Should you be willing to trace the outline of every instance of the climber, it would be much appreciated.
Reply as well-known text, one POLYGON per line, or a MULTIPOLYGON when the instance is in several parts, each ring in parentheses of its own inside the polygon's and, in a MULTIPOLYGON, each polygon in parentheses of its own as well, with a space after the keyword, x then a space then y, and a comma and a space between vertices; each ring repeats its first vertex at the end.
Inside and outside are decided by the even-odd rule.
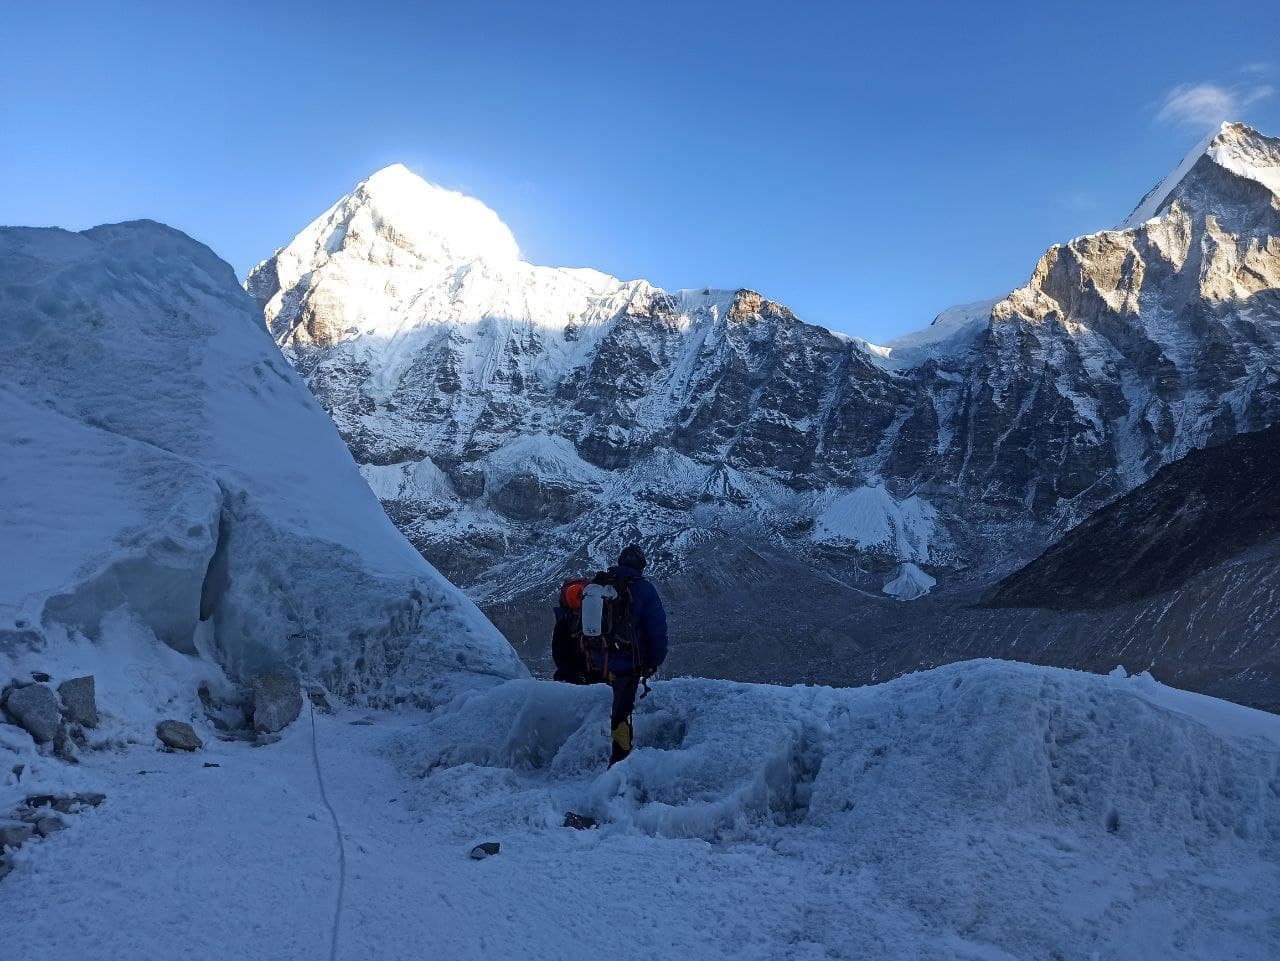
POLYGON ((664 663, 668 647, 666 615, 656 588, 643 576, 647 561, 641 548, 633 543, 620 552, 617 564, 591 578, 567 580, 561 588, 555 633, 552 643, 557 679, 578 684, 608 683, 612 690, 610 766, 627 757, 632 748, 633 732, 632 716, 639 688, 664 663))

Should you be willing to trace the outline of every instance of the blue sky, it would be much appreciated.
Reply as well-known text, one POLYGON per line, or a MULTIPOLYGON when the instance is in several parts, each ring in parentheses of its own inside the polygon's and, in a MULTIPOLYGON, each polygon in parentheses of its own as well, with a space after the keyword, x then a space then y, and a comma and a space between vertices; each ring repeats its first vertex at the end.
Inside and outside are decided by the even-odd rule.
POLYGON ((10 5, 0 39, 0 222, 81 227, 139 216, 164 220, 208 243, 243 274, 374 169, 399 160, 432 180, 484 199, 510 224, 528 260, 593 267, 671 287, 750 286, 793 307, 804 318, 878 341, 923 325, 949 304, 1000 294, 1024 282, 1048 244, 1116 223, 1223 114, 1280 135, 1280 9, 1255 2, 891 3, 396 3, 368 0, 361 3, 55 3, 10 5))

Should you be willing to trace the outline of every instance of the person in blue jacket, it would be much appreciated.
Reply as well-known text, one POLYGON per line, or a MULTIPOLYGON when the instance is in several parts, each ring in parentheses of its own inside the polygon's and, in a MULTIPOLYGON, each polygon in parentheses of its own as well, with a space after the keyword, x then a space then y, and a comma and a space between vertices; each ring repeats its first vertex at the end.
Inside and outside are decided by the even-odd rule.
POLYGON ((612 688, 610 767, 627 757, 632 750, 633 732, 632 716, 640 682, 654 673, 664 662, 669 649, 665 609, 655 587, 643 574, 647 560, 641 548, 633 544, 623 549, 616 564, 607 571, 612 580, 629 591, 631 640, 630 649, 604 651, 594 650, 590 653, 593 668, 612 688))

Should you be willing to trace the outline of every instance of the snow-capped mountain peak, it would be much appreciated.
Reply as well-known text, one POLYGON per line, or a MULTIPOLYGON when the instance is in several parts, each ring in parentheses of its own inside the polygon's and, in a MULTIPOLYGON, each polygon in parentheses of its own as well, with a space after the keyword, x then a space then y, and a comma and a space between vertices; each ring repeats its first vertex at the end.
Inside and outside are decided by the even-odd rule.
POLYGON ((392 335, 402 327, 402 318, 389 318, 384 310, 355 310, 349 291, 361 291, 357 303, 383 296, 393 276, 423 278, 415 287, 421 288, 452 288, 462 293, 470 273, 499 275, 519 266, 519 247, 509 228, 493 210, 475 198, 430 183, 398 163, 376 171, 314 220, 287 245, 252 270, 245 287, 273 319, 281 310, 283 293, 307 283, 322 268, 330 278, 329 289, 316 289, 302 326, 310 343, 332 343, 351 333, 376 328, 380 334, 392 335), (339 295, 334 289, 333 276, 341 276, 346 291, 339 295))
POLYGON ((1218 165, 1238 175, 1258 182, 1274 194, 1280 194, 1280 139, 1270 138, 1242 123, 1224 123, 1208 149, 1207 153, 1218 165))
POLYGON ((1233 174, 1259 183, 1273 194, 1280 194, 1280 140, 1268 137, 1241 122, 1225 122, 1195 146, 1172 172, 1146 195, 1135 209, 1120 225, 1121 230, 1134 229, 1162 214, 1192 177, 1194 171, 1204 158, 1233 174))
POLYGON ((378 235, 425 258, 441 256, 450 260, 486 260, 506 262, 519 260, 519 247, 511 231, 494 211, 477 199, 430 183, 398 163, 378 170, 338 204, 339 208, 350 210, 354 218, 366 213, 378 235))
POLYGON ((753 292, 710 289, 666 292, 642 280, 625 281, 593 269, 540 266, 521 260, 515 238, 496 213, 479 200, 429 183, 401 164, 393 164, 363 180, 276 253, 251 271, 245 286, 262 307, 269 327, 280 345, 303 349, 353 343, 369 368, 382 371, 379 381, 392 387, 416 352, 445 338, 458 363, 456 372, 467 387, 489 391, 510 372, 494 369, 491 355, 512 337, 533 339, 548 355, 533 365, 522 363, 518 379, 551 383, 584 359, 605 328, 621 317, 647 317, 657 311, 669 328, 687 333, 693 324, 708 319, 749 321, 758 309, 790 312, 753 292))

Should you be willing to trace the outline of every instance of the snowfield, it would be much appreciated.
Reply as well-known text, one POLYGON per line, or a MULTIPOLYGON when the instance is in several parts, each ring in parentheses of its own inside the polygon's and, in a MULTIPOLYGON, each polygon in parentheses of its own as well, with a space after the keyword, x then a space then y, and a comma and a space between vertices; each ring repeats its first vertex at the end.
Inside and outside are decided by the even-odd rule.
POLYGON ((930 559, 930 540, 936 536, 937 512, 925 499, 914 495, 898 502, 883 486, 864 486, 852 490, 836 493, 823 501, 824 505, 816 517, 813 540, 830 543, 851 543, 864 550, 879 548, 894 556, 912 561, 930 559))
MULTIPOLYGON (((1280 718, 1162 687, 1146 677, 1105 677, 984 660, 959 664, 863 689, 783 688, 700 680, 659 681, 637 712, 637 752, 614 770, 604 771, 608 691, 533 680, 482 681, 433 712, 315 714, 315 746, 346 854, 336 957, 370 959, 862 959, 1129 961, 1180 959, 1273 959, 1280 955, 1280 718), (599 828, 580 832, 560 826, 568 809, 600 819, 599 828), (501 854, 480 862, 467 858, 473 844, 500 841, 501 854)), ((335 830, 321 796, 307 715, 272 746, 222 742, 197 718, 208 749, 197 755, 158 754, 146 738, 131 742, 119 702, 104 703, 107 750, 87 753, 81 767, 36 768, 78 790, 101 790, 109 799, 50 839, 25 846, 3 888, 0 942, 14 959, 287 959, 328 956, 341 875, 335 830)))

